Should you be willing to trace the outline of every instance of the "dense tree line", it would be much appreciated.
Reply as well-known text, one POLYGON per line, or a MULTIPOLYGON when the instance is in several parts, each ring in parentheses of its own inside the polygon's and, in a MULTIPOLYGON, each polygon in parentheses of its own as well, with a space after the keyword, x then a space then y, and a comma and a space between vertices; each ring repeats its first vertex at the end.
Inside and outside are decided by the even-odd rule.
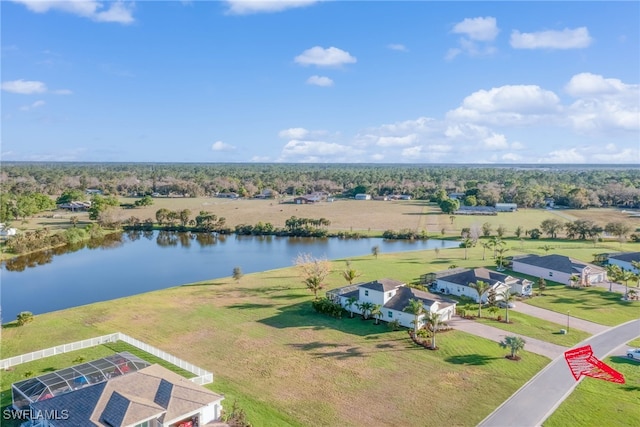
POLYGON ((624 206, 631 207, 640 205, 640 172, 637 168, 581 166, 514 167, 454 166, 437 165, 275 164, 208 164, 24 163, 5 163, 0 174, 0 188, 3 193, 15 195, 40 193, 58 197, 65 191, 74 190, 98 189, 108 195, 135 196, 158 194, 191 197, 215 194, 219 192, 236 192, 242 196, 252 196, 265 189, 271 189, 281 194, 297 195, 318 191, 349 195, 364 191, 373 195, 408 194, 416 198, 442 202, 442 192, 464 192, 463 204, 491 206, 498 202, 515 203, 522 207, 542 206, 547 198, 553 199, 556 204, 577 208, 596 206, 624 206))

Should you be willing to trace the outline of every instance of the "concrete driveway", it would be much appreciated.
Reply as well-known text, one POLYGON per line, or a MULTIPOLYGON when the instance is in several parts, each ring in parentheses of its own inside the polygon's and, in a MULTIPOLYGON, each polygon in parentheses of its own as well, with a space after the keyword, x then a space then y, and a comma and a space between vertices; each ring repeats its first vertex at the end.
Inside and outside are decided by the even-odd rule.
MULTIPOLYGON (((567 313, 560 313, 530 305, 523 302, 515 302, 516 306, 510 310, 522 313, 556 323, 566 328, 567 322, 567 313)), ((573 328, 593 334, 599 333, 609 329, 609 327, 592 322, 572 317, 569 312, 569 332, 573 328)))
POLYGON ((457 316, 447 323, 455 329, 456 329, 494 341, 498 343, 503 340, 507 336, 518 336, 526 340, 525 351, 535 353, 553 359, 563 354, 568 348, 561 346, 507 331, 490 326, 471 320, 465 319, 457 316))

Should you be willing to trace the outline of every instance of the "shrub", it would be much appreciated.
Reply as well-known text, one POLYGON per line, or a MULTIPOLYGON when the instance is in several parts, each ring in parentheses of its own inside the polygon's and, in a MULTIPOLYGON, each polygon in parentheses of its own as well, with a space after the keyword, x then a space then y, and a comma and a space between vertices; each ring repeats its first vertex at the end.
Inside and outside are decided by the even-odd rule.
POLYGON ((22 326, 28 323, 33 321, 34 317, 32 313, 28 311, 23 311, 25 312, 20 312, 17 316, 17 325, 22 326))
POLYGON ((329 315, 337 318, 341 318, 343 313, 343 307, 339 304, 332 301, 325 297, 313 301, 312 304, 313 307, 316 312, 329 315))

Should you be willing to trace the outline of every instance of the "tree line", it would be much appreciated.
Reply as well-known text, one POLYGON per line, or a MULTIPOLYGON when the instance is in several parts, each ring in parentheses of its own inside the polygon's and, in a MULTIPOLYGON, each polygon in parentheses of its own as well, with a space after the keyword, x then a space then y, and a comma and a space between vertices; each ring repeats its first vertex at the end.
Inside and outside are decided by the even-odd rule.
POLYGON ((112 196, 176 195, 186 197, 210 196, 220 192, 236 192, 242 197, 253 196, 268 188, 280 194, 297 195, 319 191, 350 196, 356 193, 369 193, 373 195, 406 194, 418 199, 435 201, 442 200, 442 191, 464 193, 460 203, 471 206, 480 205, 492 206, 499 202, 516 203, 521 207, 544 206, 546 199, 553 199, 556 204, 576 208, 617 206, 640 207, 640 172, 637 168, 623 167, 551 166, 543 167, 477 167, 434 165, 378 165, 334 164, 330 165, 298 164, 156 164, 134 163, 5 163, 0 174, 0 190, 5 194, 20 195, 38 193, 57 196, 70 189, 80 190, 95 189, 112 196))

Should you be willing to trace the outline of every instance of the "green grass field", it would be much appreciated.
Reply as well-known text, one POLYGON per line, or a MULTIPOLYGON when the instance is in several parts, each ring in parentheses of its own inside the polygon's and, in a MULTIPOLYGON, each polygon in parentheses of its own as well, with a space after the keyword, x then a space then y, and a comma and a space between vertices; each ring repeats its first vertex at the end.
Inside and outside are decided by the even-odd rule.
MULTIPOLYGON (((550 361, 525 351, 521 362, 512 362, 504 358, 506 351, 493 342, 458 331, 451 331, 438 335, 439 350, 434 352, 415 347, 404 331, 392 332, 383 324, 378 325, 355 318, 336 319, 316 314, 310 306, 312 295, 303 285, 295 269, 289 268, 247 275, 238 284, 230 278, 222 278, 36 316, 34 322, 20 328, 13 323, 2 326, 2 358, 56 345, 117 331, 128 334, 213 372, 216 380, 208 388, 226 395, 227 406, 237 399, 255 426, 286 425, 424 425, 425 418, 434 424, 475 425, 550 361), (435 390, 446 393, 448 399, 427 399, 435 390)), ((376 259, 370 255, 352 258, 352 267, 362 272, 362 281, 388 277, 408 282, 418 281, 420 274, 445 269, 452 264, 471 267, 490 263, 490 254, 483 263, 481 247, 469 249, 466 261, 463 249, 382 254, 376 259)), ((544 301, 549 309, 564 310, 563 292, 572 292, 573 299, 585 298, 595 305, 592 313, 613 324, 638 315, 635 307, 611 303, 596 313, 598 296, 593 289, 568 290, 564 287, 548 286, 547 296, 533 298, 531 302, 544 301)), ((344 261, 335 261, 325 290, 347 284, 341 277, 344 261)), ((530 331, 541 324, 522 318, 522 328, 526 322, 530 331)))
MULTIPOLYGON (((483 318, 476 318, 477 321, 499 329, 537 339, 566 347, 571 347, 588 338, 591 334, 573 329, 570 334, 559 334, 559 330, 565 326, 551 322, 511 310, 509 312, 509 319, 511 323, 498 322, 489 318, 486 310, 483 310, 483 318)), ((501 309, 499 313, 505 319, 505 310, 501 309)))

